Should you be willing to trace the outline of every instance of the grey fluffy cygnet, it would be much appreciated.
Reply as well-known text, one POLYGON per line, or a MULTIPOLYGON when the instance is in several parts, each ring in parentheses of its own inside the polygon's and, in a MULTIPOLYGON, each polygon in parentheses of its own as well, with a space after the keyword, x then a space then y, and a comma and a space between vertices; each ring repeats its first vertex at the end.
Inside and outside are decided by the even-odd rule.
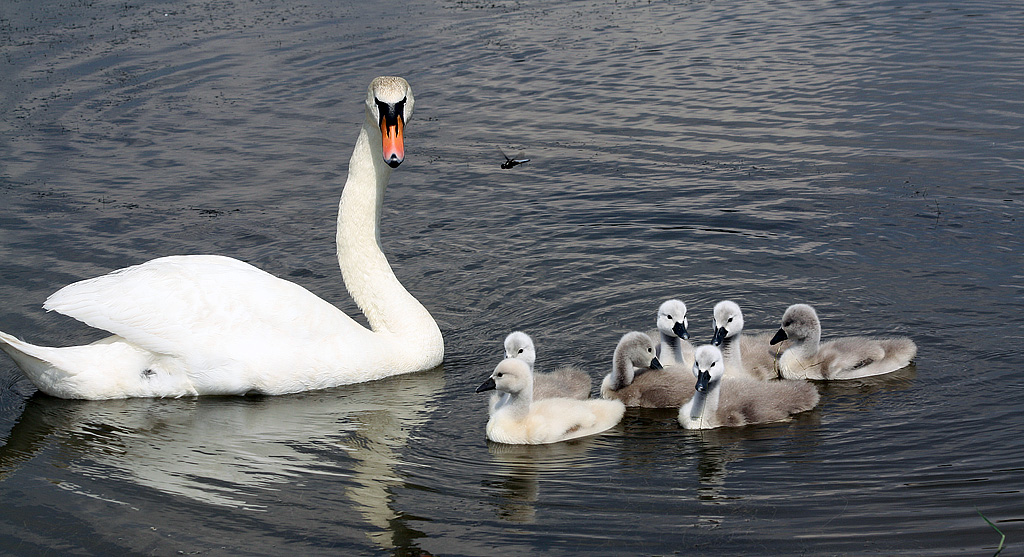
POLYGON ((692 372, 697 379, 692 399, 680 408, 678 418, 681 425, 688 429, 712 429, 720 427, 734 427, 787 420, 791 415, 813 409, 819 403, 819 393, 814 385, 805 381, 761 381, 745 377, 724 377, 725 369, 722 353, 716 346, 704 345, 695 349, 695 362, 692 372))
POLYGON ((859 378, 888 373, 910 365, 917 352, 916 344, 908 337, 869 338, 861 336, 847 337, 821 342, 821 325, 815 310, 807 304, 794 304, 787 309, 782 320, 782 326, 773 338, 772 343, 790 340, 791 346, 783 352, 779 360, 780 376, 789 379, 838 380, 859 378))
POLYGON ((654 342, 649 335, 639 332, 631 332, 624 335, 617 345, 613 355, 612 370, 602 381, 601 396, 607 399, 618 400, 631 407, 664 408, 677 408, 687 401, 694 391, 688 385, 689 374, 683 366, 662 366, 655 354, 654 342))
MULTIPOLYGON (((588 373, 576 366, 566 366, 560 367, 549 373, 539 373, 534 370, 534 366, 536 359, 536 351, 534 343, 529 335, 521 331, 514 331, 507 336, 504 342, 505 358, 514 358, 524 361, 534 374, 533 381, 533 400, 557 397, 562 397, 583 400, 590 398, 592 387, 592 378, 588 373)), ((498 392, 492 394, 490 407, 492 412, 508 400, 508 395, 498 392)))

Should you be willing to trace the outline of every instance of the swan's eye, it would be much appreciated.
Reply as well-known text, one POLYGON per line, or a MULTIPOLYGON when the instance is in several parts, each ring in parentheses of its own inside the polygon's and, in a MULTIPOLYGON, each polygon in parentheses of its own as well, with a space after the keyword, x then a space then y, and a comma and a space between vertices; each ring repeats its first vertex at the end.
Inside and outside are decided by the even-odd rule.
POLYGON ((520 348, 522 349, 519 349, 518 353, 521 354, 524 352, 524 349, 520 348))
POLYGON ((651 353, 652 352, 652 348, 648 347, 647 350, 648 353, 651 353))
POLYGON ((727 321, 727 323, 731 323, 733 321, 733 317, 730 317, 727 321))
POLYGON ((498 373, 494 376, 498 378, 499 378, 503 377, 503 373, 498 373))
POLYGON ((667 318, 671 320, 672 319, 673 319, 671 315, 666 315, 667 318))

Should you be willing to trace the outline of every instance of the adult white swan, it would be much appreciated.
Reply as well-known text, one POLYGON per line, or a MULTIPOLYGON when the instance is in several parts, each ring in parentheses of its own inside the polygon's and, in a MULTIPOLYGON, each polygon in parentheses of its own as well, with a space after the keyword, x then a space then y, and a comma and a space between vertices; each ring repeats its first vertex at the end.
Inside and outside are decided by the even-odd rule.
POLYGON ((414 97, 408 83, 400 77, 378 77, 370 83, 366 99, 366 116, 353 151, 339 209, 337 237, 338 258, 345 285, 367 319, 371 329, 363 327, 340 310, 300 286, 232 258, 210 255, 164 257, 70 285, 51 295, 43 306, 114 334, 90 345, 59 348, 34 346, 0 331, 0 344, 38 388, 48 394, 64 398, 95 399, 197 395, 283 394, 367 381, 397 374, 433 368, 443 360, 443 342, 440 330, 428 311, 399 283, 381 249, 379 235, 382 200, 391 171, 404 160, 403 129, 413 110, 414 97))

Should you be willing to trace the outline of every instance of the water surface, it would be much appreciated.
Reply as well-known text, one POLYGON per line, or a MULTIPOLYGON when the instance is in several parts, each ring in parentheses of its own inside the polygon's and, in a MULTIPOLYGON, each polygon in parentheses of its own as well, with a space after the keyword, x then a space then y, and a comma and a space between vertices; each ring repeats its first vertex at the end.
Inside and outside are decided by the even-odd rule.
POLYGON ((368 81, 378 74, 405 75, 416 91, 416 115, 408 130, 408 160, 392 175, 381 239, 400 279, 433 312, 446 336, 447 355, 440 369, 363 385, 284 397, 76 402, 40 395, 7 358, 0 362, 0 548, 11 553, 416 554, 664 554, 668 553, 934 555, 994 553, 1000 539, 979 512, 1006 534, 1011 555, 1022 539, 1022 401, 1024 101, 1019 92, 1024 69, 1024 9, 1014 2, 571 2, 304 2, 138 3, 46 1, 5 3, 0 17, 0 328, 37 343, 65 345, 94 341, 102 333, 39 308, 47 295, 68 283, 163 255, 213 253, 233 256, 301 284, 354 315, 333 255, 335 212, 368 81), (908 334, 920 345, 916 365, 885 377, 821 386, 822 405, 790 422, 702 433, 680 430, 672 411, 632 411, 607 435, 552 446, 512 447, 486 443, 486 398, 473 392, 501 357, 501 339, 514 328, 534 335, 541 369, 574 362, 600 379, 623 332, 652 329, 658 303, 671 296, 687 301, 695 341, 708 342, 713 303, 729 298, 743 305, 748 329, 774 329, 789 303, 810 302, 821 314, 825 335, 908 334), (503 171, 498 147, 527 154, 531 163, 503 171))

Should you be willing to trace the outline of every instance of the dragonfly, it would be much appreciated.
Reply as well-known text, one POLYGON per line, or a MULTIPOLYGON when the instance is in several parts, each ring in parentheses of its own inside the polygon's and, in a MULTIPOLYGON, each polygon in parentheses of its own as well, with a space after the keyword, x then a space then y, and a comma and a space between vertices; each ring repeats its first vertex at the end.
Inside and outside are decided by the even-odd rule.
POLYGON ((499 149, 506 160, 499 166, 503 169, 510 169, 516 166, 530 161, 530 158, 524 158, 522 152, 517 153, 514 157, 509 157, 499 146, 499 149))

